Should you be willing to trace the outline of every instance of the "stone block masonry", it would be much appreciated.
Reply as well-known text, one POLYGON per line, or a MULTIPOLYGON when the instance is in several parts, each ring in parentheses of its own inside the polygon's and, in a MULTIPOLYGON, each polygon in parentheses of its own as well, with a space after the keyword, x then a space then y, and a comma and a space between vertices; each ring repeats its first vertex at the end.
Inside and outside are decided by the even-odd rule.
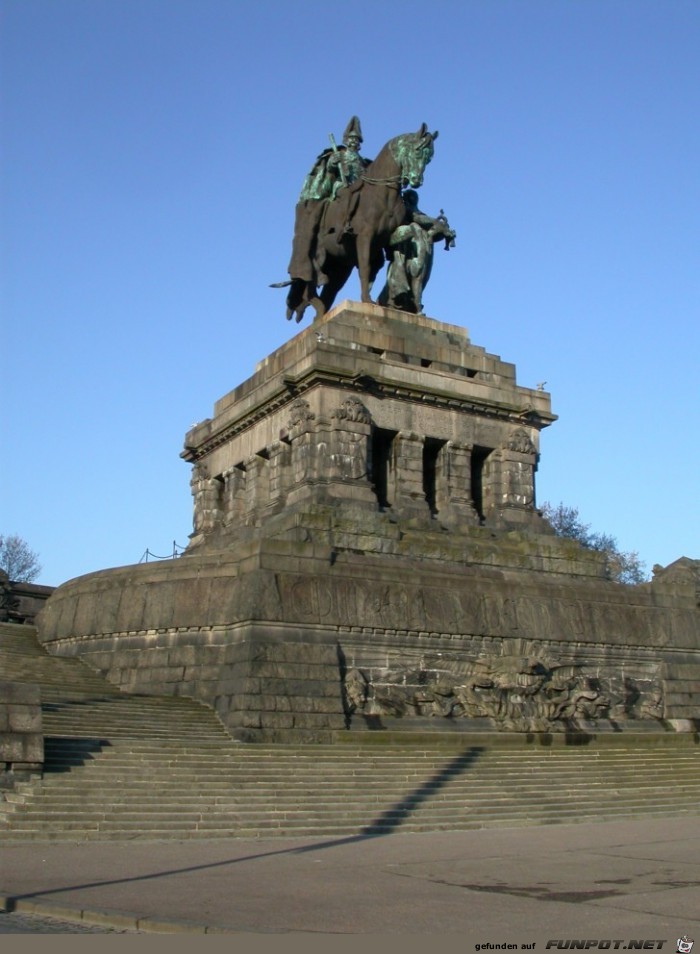
POLYGON ((339 732, 423 727, 438 731, 574 732, 694 730, 698 723, 697 687, 700 683, 700 562, 684 558, 656 572, 652 582, 631 588, 608 580, 605 556, 555 536, 536 508, 540 431, 555 420, 548 393, 518 386, 514 366, 472 344, 464 329, 421 316, 346 301, 259 363, 253 375, 215 404, 213 416, 188 431, 182 456, 192 467, 193 531, 187 553, 177 560, 101 571, 66 583, 53 594, 38 619, 40 638, 52 653, 81 656, 124 691, 191 696, 212 706, 232 734, 239 739, 329 741, 339 732))
POLYGON ((44 745, 40 693, 39 687, 35 685, 0 682, 0 789, 12 788, 16 782, 27 778, 42 771, 44 760, 44 745))

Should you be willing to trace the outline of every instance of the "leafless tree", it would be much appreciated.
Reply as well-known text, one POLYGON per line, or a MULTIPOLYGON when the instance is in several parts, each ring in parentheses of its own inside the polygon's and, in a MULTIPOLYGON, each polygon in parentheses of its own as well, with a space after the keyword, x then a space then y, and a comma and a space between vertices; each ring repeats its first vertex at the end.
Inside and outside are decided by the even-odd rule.
POLYGON ((14 535, 0 535, 0 567, 7 575, 11 582, 32 582, 40 573, 42 568, 38 560, 38 556, 20 536, 14 535))

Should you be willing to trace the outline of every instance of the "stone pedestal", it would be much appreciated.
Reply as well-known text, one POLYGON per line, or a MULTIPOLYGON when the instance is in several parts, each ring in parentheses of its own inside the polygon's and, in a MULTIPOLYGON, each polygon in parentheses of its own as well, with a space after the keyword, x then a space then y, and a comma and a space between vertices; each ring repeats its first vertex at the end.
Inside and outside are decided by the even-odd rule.
POLYGON ((188 432, 182 457, 193 464, 194 524, 193 546, 201 545, 205 538, 235 532, 236 518, 260 527, 275 509, 320 501, 351 501, 370 510, 391 511, 397 519, 433 520, 452 528, 462 523, 521 527, 537 524, 534 476, 540 430, 554 420, 548 393, 517 386, 514 367, 470 343, 465 329, 391 309, 345 302, 261 362, 252 377, 215 404, 214 415, 188 432))
POLYGON ((193 467, 194 527, 188 552, 178 560, 103 571, 65 584, 52 595, 38 621, 41 640, 56 654, 79 654, 126 691, 185 694, 212 705, 230 731, 240 739, 328 741, 349 727, 374 730, 421 725, 444 731, 599 732, 645 727, 658 731, 695 728, 700 677, 700 563, 685 559, 657 572, 653 582, 630 588, 607 580, 605 556, 555 536, 536 509, 535 479, 540 431, 554 421, 548 393, 518 386, 513 366, 471 344, 464 328, 375 306, 345 302, 260 362, 252 376, 216 403, 213 416, 187 432, 182 457, 193 467))

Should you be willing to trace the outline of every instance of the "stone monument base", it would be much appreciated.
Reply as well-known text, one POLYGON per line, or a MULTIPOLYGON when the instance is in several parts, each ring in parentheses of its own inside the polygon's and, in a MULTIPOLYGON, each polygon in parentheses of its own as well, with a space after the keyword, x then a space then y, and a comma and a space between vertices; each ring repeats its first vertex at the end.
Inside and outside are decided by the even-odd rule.
POLYGON ((101 571, 66 583, 52 595, 38 619, 40 640, 55 654, 79 655, 126 691, 188 695, 214 707, 231 733, 239 739, 328 741, 343 733, 387 731, 566 733, 695 730, 700 679, 700 562, 682 558, 641 586, 624 586, 608 579, 605 556, 555 536, 536 509, 534 485, 540 430, 553 421, 548 393, 517 386, 513 366, 471 344, 463 328, 377 306, 343 303, 260 363, 253 376, 215 404, 214 415, 188 432, 182 457, 193 464, 194 528, 187 554, 176 560, 101 571))
MULTIPOLYGON (((274 538, 248 542, 235 556, 228 550, 193 553, 178 560, 102 571, 64 584, 50 600, 40 618, 40 637, 52 653, 78 655, 125 691, 191 696, 214 707, 233 736, 241 739, 330 741, 338 730, 398 730, 558 732, 640 730, 645 723, 660 729, 694 729, 700 669, 697 629, 698 562, 680 560, 647 584, 631 588, 586 574, 575 577, 556 571, 569 549, 559 539, 471 528, 461 541, 466 562, 446 559, 454 542, 441 533, 429 548, 423 531, 407 533, 386 551, 343 549, 325 540, 274 538), (411 536, 422 541, 420 557, 411 552, 411 536)), ((331 540, 348 542, 346 526, 324 531, 331 540)))

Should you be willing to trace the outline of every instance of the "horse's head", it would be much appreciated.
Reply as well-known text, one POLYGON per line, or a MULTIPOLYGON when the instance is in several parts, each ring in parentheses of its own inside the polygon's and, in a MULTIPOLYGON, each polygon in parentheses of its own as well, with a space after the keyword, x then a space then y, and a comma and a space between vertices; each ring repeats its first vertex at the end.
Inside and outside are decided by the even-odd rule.
POLYGON ((432 158, 434 151, 434 141, 438 136, 438 132, 428 133, 427 124, 423 123, 417 133, 398 136, 393 142, 392 154, 400 169, 400 182, 402 187, 418 188, 422 185, 424 169, 432 158))

